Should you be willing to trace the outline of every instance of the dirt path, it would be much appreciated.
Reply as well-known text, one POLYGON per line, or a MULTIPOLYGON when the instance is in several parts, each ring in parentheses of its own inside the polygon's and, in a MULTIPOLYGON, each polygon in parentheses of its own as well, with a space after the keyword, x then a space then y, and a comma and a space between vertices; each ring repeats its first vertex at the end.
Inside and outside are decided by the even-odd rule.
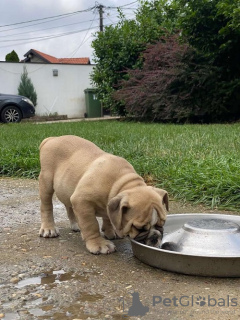
MULTIPOLYGON (((115 241, 118 251, 108 256, 94 256, 87 252, 79 234, 73 233, 69 228, 63 205, 54 199, 55 217, 61 232, 61 237, 54 239, 43 239, 38 237, 38 230, 40 226, 38 187, 38 182, 31 180, 9 179, 0 179, 0 312, 0 319, 11 320, 20 320, 51 319, 55 320, 92 319, 144 319, 148 320, 159 319, 235 319, 240 317, 240 279, 222 279, 187 276, 168 272, 152 268, 140 262, 132 255, 131 246, 128 240, 119 240, 115 241), (141 316, 130 316, 134 292, 139 295, 145 315, 141 316)), ((210 212, 201 207, 185 206, 171 201, 171 213, 210 212)))

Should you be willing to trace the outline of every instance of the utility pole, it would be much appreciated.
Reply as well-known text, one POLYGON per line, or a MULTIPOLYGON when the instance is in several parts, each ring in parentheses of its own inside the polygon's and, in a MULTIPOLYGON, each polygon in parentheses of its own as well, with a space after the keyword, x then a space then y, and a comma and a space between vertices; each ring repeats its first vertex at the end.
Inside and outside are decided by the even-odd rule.
POLYGON ((100 4, 96 7, 99 11, 100 24, 99 28, 100 26, 100 32, 103 32, 103 15, 104 11, 103 10, 104 6, 100 4))

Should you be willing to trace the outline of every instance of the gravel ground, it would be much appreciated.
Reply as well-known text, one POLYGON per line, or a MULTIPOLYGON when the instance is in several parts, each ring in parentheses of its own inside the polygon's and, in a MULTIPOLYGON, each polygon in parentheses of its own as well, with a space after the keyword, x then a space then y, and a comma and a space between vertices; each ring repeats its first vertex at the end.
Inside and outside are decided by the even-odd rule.
MULTIPOLYGON (((87 252, 79 234, 72 232, 69 228, 63 205, 55 199, 54 203, 55 219, 60 228, 61 236, 55 239, 45 239, 38 237, 40 222, 38 188, 38 182, 33 180, 11 179, 0 179, 0 319, 11 320, 19 320, 51 319, 55 320, 104 319, 144 319, 148 320, 159 319, 236 319, 240 317, 240 298, 239 294, 240 278, 214 278, 189 276, 167 272, 147 266, 139 261, 133 256, 129 240, 116 240, 117 252, 110 255, 94 256, 87 252), (130 312, 133 299, 137 299, 142 316, 130 312), (141 302, 137 298, 138 294, 141 302)), ((183 213, 210 212, 199 206, 192 206, 170 201, 170 213, 183 213)))

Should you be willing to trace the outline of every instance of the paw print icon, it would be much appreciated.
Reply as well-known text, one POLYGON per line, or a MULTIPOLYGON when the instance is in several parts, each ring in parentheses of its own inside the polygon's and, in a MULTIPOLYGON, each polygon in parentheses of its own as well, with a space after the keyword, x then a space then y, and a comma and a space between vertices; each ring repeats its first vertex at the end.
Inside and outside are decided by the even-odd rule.
POLYGON ((205 297, 199 296, 197 298, 196 304, 202 307, 202 306, 206 305, 206 303, 205 299, 206 301, 205 297))

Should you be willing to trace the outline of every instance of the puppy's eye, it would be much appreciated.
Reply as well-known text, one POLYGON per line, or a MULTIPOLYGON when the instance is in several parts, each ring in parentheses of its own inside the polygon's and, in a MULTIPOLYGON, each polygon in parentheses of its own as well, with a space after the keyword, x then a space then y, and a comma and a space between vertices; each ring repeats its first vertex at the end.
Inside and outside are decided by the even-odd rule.
POLYGON ((161 226, 155 225, 155 229, 161 232, 162 234, 164 229, 163 226, 161 226))
POLYGON ((134 226, 136 230, 140 233, 146 232, 147 231, 147 227, 145 226, 141 227, 141 228, 134 226))

